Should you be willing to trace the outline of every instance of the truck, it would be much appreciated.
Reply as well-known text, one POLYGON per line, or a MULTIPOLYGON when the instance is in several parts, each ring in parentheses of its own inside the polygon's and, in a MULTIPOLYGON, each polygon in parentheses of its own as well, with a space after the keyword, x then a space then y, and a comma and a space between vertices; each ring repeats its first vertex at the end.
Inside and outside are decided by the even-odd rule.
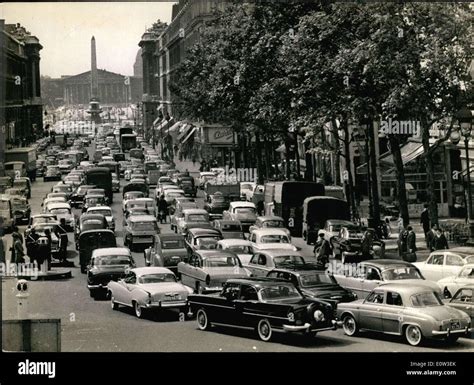
POLYGON ((135 134, 122 134, 120 140, 121 138, 121 143, 120 143, 122 151, 124 153, 128 152, 132 149, 137 147, 137 135, 135 134))
MULTIPOLYGON (((36 149, 32 147, 24 147, 22 148, 18 148, 7 150, 5 152, 5 164, 12 162, 23 162, 25 166, 25 172, 32 182, 36 180, 36 149)), ((26 175, 18 175, 18 177, 24 176, 26 175)))
POLYGON ((205 200, 207 200, 208 196, 213 195, 217 192, 223 193, 221 194, 230 200, 240 200, 240 183, 213 183, 213 181, 207 181, 204 187, 205 195, 205 200))
POLYGON ((86 171, 85 185, 93 185, 97 188, 101 188, 105 190, 106 196, 108 198, 109 204, 113 203, 112 178, 112 174, 109 168, 103 167, 96 167, 86 171))

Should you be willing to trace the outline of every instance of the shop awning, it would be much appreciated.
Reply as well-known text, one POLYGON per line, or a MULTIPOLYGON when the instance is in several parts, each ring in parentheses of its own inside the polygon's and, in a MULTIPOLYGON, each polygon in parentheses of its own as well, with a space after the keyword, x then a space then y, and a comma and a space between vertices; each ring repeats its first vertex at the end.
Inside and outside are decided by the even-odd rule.
POLYGON ((197 129, 197 127, 193 126, 189 131, 182 141, 180 142, 183 144, 185 143, 193 136, 197 129))
POLYGON ((182 142, 182 139, 190 132, 193 127, 191 124, 183 124, 181 128, 177 137, 177 140, 181 142, 182 142))
POLYGON ((182 124, 182 123, 183 122, 179 121, 175 123, 169 128, 168 133, 169 134, 171 134, 178 130, 182 124))
POLYGON ((162 118, 158 117, 153 121, 153 127, 154 127, 158 124, 161 119, 162 118))

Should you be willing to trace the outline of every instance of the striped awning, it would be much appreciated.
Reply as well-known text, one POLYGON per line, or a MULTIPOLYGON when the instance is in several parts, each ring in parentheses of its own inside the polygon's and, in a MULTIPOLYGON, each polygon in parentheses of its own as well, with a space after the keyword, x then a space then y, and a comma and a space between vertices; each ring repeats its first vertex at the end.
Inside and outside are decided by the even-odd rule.
POLYGON ((189 131, 186 136, 181 142, 183 144, 187 142, 194 134, 197 130, 197 127, 193 126, 189 131))

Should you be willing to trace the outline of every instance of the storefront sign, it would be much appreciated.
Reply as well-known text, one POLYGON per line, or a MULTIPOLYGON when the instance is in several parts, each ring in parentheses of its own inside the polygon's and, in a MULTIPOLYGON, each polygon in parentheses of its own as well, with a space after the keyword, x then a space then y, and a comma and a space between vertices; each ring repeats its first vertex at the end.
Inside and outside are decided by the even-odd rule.
POLYGON ((208 143, 213 144, 233 144, 234 140, 233 129, 226 127, 206 127, 207 133, 208 143))

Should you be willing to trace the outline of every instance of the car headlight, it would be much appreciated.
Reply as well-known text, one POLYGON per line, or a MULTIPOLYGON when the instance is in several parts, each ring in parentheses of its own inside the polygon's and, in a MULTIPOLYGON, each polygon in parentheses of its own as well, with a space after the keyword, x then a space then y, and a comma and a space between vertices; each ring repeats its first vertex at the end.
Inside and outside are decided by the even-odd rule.
POLYGON ((324 313, 322 311, 318 310, 316 310, 315 312, 314 310, 313 316, 315 320, 315 321, 320 322, 324 321, 325 319, 324 313))

